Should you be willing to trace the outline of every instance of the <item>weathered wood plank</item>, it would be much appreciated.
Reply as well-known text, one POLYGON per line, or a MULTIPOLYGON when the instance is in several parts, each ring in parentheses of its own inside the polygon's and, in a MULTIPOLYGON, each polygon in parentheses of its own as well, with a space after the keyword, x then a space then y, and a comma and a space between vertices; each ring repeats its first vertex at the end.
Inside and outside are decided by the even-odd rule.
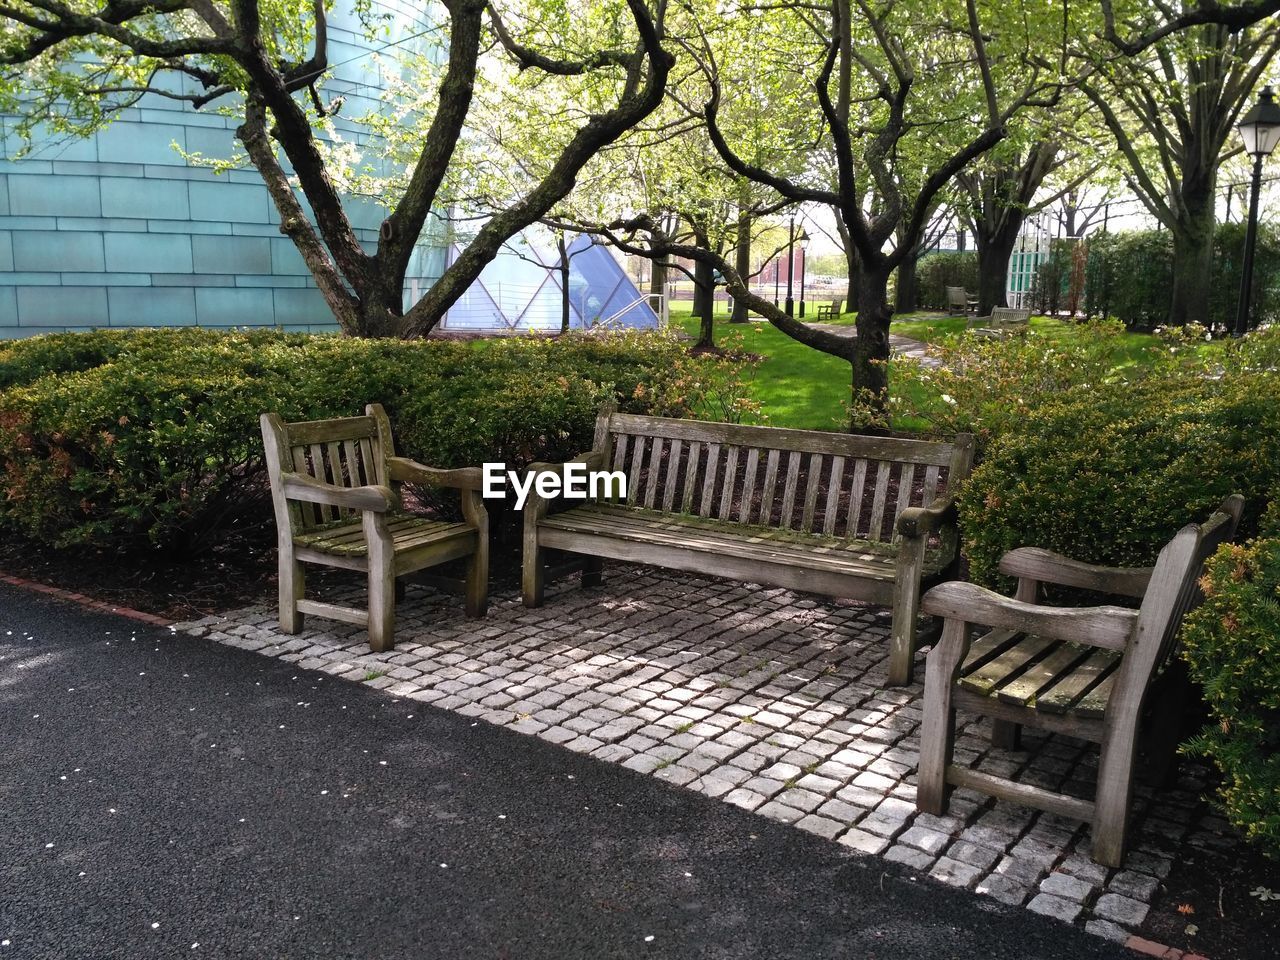
POLYGON ((771 448, 768 452, 758 522, 762 525, 770 525, 772 521, 777 477, 780 459, 780 450, 771 448))
POLYGON ((1051 638, 1036 636, 1027 636, 984 665, 966 672, 959 681, 962 686, 976 693, 991 695, 998 687, 1023 673, 1033 662, 1046 653, 1056 642, 1051 638))
POLYGON ((851 492, 845 536, 849 538, 858 538, 859 534, 866 477, 868 469, 868 459, 860 458, 855 461, 854 473, 851 485, 851 492))
POLYGON ((899 489, 893 516, 894 520, 910 505, 914 491, 914 482, 916 466, 912 464, 905 464, 902 469, 899 480, 899 489))
POLYGON ((828 491, 823 512, 823 518, 822 531, 824 535, 833 536, 836 528, 839 499, 843 482, 845 458, 841 456, 834 456, 832 460, 831 470, 828 480, 828 491))
POLYGON ((869 527, 866 538, 873 541, 883 539, 883 525, 887 498, 888 486, 892 464, 883 460, 878 466, 875 483, 869 527))
POLYGON ((626 472, 628 445, 630 441, 630 437, 625 434, 620 434, 615 437, 613 448, 613 455, 612 470, 626 472))
POLYGON ((726 458, 725 471, 722 483, 722 490, 716 515, 720 519, 730 520, 737 475, 739 452, 738 446, 729 446, 726 458))
POLYGON ((1055 793, 1038 787, 1013 781, 980 771, 951 764, 946 769, 946 780, 951 784, 980 791, 988 795, 1077 820, 1090 821, 1094 814, 1094 804, 1088 801, 1055 793))
POLYGON ((715 494, 716 480, 720 465, 720 443, 708 443, 706 456, 703 467, 703 481, 699 503, 698 515, 704 517, 710 516, 715 494))
POLYGON ((1001 686, 997 695, 1002 702, 1026 706, 1034 706, 1037 695, 1055 683, 1062 681, 1071 670, 1091 654, 1093 648, 1061 642, 1048 655, 1030 668, 1021 676, 1001 686))
POLYGON ((809 458, 807 481, 805 497, 803 505, 801 528, 804 532, 812 532, 813 528, 819 489, 821 482, 824 463, 823 454, 811 454, 809 458))
POLYGON ((784 528, 792 528, 792 520, 797 489, 800 461, 803 454, 794 450, 787 453, 788 459, 781 510, 781 515, 777 525, 784 528))
POLYGON ((753 500, 759 465, 759 448, 752 447, 748 451, 746 463, 743 489, 739 511, 739 522, 745 524, 752 522, 753 508, 753 500))
POLYGON ((940 468, 936 465, 931 465, 926 468, 923 489, 922 506, 929 506, 934 502, 937 497, 940 474, 940 468))
POLYGON ((636 503, 641 485, 646 442, 646 437, 636 437, 633 442, 630 467, 628 471, 627 494, 626 500, 627 504, 632 505, 636 503))
POLYGON ((378 436, 375 421, 370 415, 326 420, 290 422, 287 426, 290 444, 304 446, 311 444, 329 442, 334 440, 372 438, 378 436))
POLYGON ((682 459, 683 447, 683 441, 677 439, 672 441, 668 455, 668 461, 662 500, 662 510, 667 511, 673 510, 676 484, 682 459))
POLYGON ((655 505, 657 493, 660 483, 660 475, 663 462, 662 457, 663 451, 668 442, 665 438, 657 437, 652 440, 647 474, 645 480, 644 507, 651 508, 655 505))
POLYGON ((701 442, 691 442, 689 446, 689 452, 683 484, 681 500, 681 512, 687 514, 693 513, 693 503, 700 477, 699 468, 702 446, 701 442))
POLYGON ((1041 693, 1036 702, 1036 709, 1044 712, 1060 714, 1069 711, 1084 693, 1116 668, 1118 658, 1115 653, 1104 650, 1094 650, 1087 659, 1051 688, 1041 693))

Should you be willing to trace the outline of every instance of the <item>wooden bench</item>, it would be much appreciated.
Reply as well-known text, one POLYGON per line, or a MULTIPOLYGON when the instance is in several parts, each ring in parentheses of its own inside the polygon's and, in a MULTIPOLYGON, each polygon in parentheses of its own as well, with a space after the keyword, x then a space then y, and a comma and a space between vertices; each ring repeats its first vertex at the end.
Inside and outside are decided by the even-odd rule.
MULTIPOLYGON (((1233 495, 1202 525, 1185 526, 1162 550, 1154 568, 1110 568, 1081 563, 1038 548, 1018 548, 1002 557, 1000 572, 1018 578, 1018 595, 1011 599, 967 582, 944 583, 924 595, 923 611, 945 618, 942 639, 928 655, 917 801, 919 810, 941 816, 951 787, 960 786, 1093 824, 1092 856, 1102 864, 1118 868, 1123 858, 1140 723, 1159 671, 1171 660, 1183 616, 1200 598, 1198 583, 1206 557, 1234 535, 1244 499, 1233 495), (995 738, 1012 747, 1023 724, 1102 744, 1095 800, 1090 802, 952 763, 955 717, 958 707, 993 718, 995 738), (1138 610, 1114 606, 1063 608, 1034 603, 1041 582, 1142 599, 1138 610)), ((1181 700, 1161 704, 1176 717, 1181 700)))
POLYGON ((483 616, 487 607, 488 553, 488 517, 480 496, 483 476, 478 468, 438 470, 395 455, 389 420, 380 404, 369 404, 363 417, 287 423, 274 413, 262 414, 261 425, 278 534, 280 630, 293 635, 302 629, 304 613, 366 626, 373 651, 390 650, 394 644, 395 601, 403 589, 398 578, 459 558, 470 557, 465 580, 466 611, 469 616, 483 616), (368 610, 305 599, 303 562, 365 572, 368 578, 368 610), (402 512, 399 491, 401 483, 460 490, 464 522, 437 520, 402 512))
POLYGON ((817 305, 815 314, 816 320, 821 320, 825 319, 832 320, 839 318, 842 314, 843 303, 843 299, 837 299, 829 305, 817 305))
POLYGON ((967 324, 968 331, 978 336, 993 338, 1003 337, 1015 331, 1027 328, 1031 312, 1029 309, 1002 307, 995 307, 989 316, 970 318, 967 324))
POLYGON ((947 307, 948 311, 954 314, 964 316, 976 310, 978 302, 976 298, 970 297, 964 287, 952 286, 946 286, 947 307))
MULTIPOLYGON (((942 443, 626 415, 605 410, 597 420, 593 449, 576 460, 589 470, 620 470, 627 479, 625 500, 571 503, 563 512, 549 513, 547 499, 531 497, 524 509, 523 599, 529 607, 542 603, 546 548, 586 555, 585 585, 599 584, 601 557, 631 561, 893 606, 890 684, 910 683, 921 587, 953 576, 959 554, 954 495, 956 485, 969 474, 973 455, 972 438, 966 434, 942 443)), ((530 471, 562 473, 564 465, 534 464, 530 471)))

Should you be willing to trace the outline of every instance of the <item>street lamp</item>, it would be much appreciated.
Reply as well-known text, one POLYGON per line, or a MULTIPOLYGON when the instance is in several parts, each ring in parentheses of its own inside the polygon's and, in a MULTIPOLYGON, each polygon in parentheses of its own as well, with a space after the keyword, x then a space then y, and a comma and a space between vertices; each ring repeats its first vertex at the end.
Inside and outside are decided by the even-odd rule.
POLYGON ((1259 195, 1263 160, 1280 144, 1280 107, 1275 103, 1272 88, 1267 85, 1261 92, 1258 102, 1243 118, 1238 127, 1246 152, 1254 158, 1249 212, 1243 256, 1241 286, 1234 336, 1241 337, 1247 331, 1252 289, 1253 264, 1256 241, 1259 195))
POLYGON ((785 313, 788 318, 794 316, 795 303, 793 295, 794 259, 795 229, 795 219, 793 215, 790 220, 788 245, 787 249, 788 263, 787 294, 785 304, 785 313))
POLYGON ((800 250, 800 266, 799 303, 798 315, 802 320, 806 314, 805 295, 807 256, 807 244, 809 239, 805 230, 802 225, 798 239, 800 250))

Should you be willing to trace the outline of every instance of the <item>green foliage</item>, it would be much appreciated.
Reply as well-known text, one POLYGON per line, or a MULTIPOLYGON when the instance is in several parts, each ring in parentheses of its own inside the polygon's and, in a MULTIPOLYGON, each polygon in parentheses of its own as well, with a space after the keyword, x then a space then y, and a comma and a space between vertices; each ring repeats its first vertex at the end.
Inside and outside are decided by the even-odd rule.
POLYGON ((1243 545, 1224 545, 1210 561, 1202 581, 1207 599, 1187 620, 1180 649, 1194 679, 1201 684, 1214 721, 1186 746, 1189 753, 1210 758, 1225 775, 1220 795, 1230 820, 1273 855, 1280 855, 1280 539, 1272 537, 1243 545))
POLYGON ((927 254, 918 261, 916 272, 919 307, 927 309, 947 309, 946 286, 962 286, 972 295, 976 295, 979 282, 977 256, 975 252, 960 252, 942 252, 927 254))
POLYGON ((1208 377, 1193 369, 1163 369, 1136 379, 1079 383, 1006 423, 960 498, 962 525, 972 575, 978 582, 995 583, 1000 555, 1017 545, 1040 545, 1085 561, 1126 566, 1148 565, 1175 531, 1193 518, 1203 517, 1227 495, 1238 491, 1246 496, 1245 529, 1257 522, 1280 461, 1280 388, 1271 372, 1233 367, 1237 354, 1224 360, 1225 376, 1208 377))
MULTIPOLYGON (((1101 235, 1089 240, 1084 310, 1088 316, 1115 316, 1133 330, 1151 330, 1167 321, 1173 277, 1173 243, 1169 231, 1139 231, 1101 235)), ((1229 330, 1234 324, 1239 298, 1245 226, 1237 223, 1218 224, 1213 241, 1214 252, 1208 316, 1200 322, 1211 330, 1229 330)), ((1260 222, 1255 255, 1251 326, 1280 321, 1280 230, 1274 225, 1260 222)))
POLYGON ((288 421, 351 415, 373 400, 387 405, 404 453, 442 468, 500 459, 515 469, 533 460, 569 456, 589 447, 596 410, 610 396, 625 410, 681 414, 699 402, 683 385, 688 355, 675 339, 651 335, 571 336, 553 340, 515 338, 489 342, 357 340, 323 336, 151 330, 37 338, 0 357, 16 385, 0 392, 0 529, 39 544, 123 551, 140 548, 192 551, 208 545, 236 521, 266 522, 258 416, 276 410, 288 421))

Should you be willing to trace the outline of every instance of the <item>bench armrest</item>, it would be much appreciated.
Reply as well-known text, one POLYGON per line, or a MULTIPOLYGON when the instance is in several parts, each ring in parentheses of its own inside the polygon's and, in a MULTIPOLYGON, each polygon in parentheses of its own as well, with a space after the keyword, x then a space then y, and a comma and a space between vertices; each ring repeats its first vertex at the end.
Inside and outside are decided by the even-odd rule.
POLYGON ((525 474, 556 473, 563 481, 565 468, 570 464, 582 464, 589 470, 595 470, 602 469, 604 465, 604 455, 602 451, 592 450, 581 454, 576 457, 562 463, 542 462, 531 463, 525 469, 525 474))
POLYGON ((349 488, 328 483, 304 474, 292 472, 282 474, 281 479, 284 497, 290 500, 316 503, 329 506, 381 513, 385 512, 399 505, 399 499, 391 488, 381 485, 371 485, 349 488))
POLYGON ((427 486, 479 491, 483 489, 483 474, 481 468, 469 467, 450 469, 433 468, 405 457, 389 457, 387 460, 390 478, 398 482, 405 482, 427 486))
POLYGON ((897 521, 897 532, 904 537, 922 537, 934 532, 938 532, 944 527, 954 525, 958 518, 958 512, 954 496, 946 496, 935 500, 929 507, 911 507, 903 510, 897 521))
POLYGON ((1000 559, 999 570, 1002 574, 1032 581, 1048 583, 1129 597, 1140 598, 1144 596, 1154 568, 1134 568, 1102 566, 1075 560, 1046 549, 1035 547, 1021 547, 1008 552, 1000 559))
POLYGON ((1052 638, 1120 651, 1126 648, 1138 616, 1137 611, 1114 606, 1063 608, 1044 606, 1009 598, 972 583, 952 581, 931 588, 922 599, 922 611, 927 614, 993 628, 1007 628, 1052 638))

